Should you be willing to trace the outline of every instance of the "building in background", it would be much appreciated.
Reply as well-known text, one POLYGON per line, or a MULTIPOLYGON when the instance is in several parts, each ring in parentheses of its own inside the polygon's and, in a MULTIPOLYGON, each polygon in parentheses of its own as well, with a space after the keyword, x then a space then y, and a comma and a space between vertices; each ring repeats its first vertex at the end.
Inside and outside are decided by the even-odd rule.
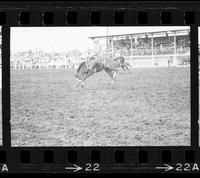
POLYGON ((125 34, 114 35, 102 36, 97 36, 89 37, 96 43, 97 39, 99 42, 99 44, 104 44, 104 48, 106 48, 110 52, 112 57, 116 57, 116 55, 121 55, 125 57, 127 61, 134 67, 140 67, 163 66, 177 66, 188 65, 190 62, 190 33, 189 29, 184 29, 182 30, 175 30, 163 31, 139 33, 125 34))
POLYGON ((180 66, 188 66, 190 63, 190 29, 184 29, 180 30, 159 31, 140 33, 123 34, 113 35, 99 36, 95 36, 89 37, 93 42, 93 49, 89 50, 85 53, 82 53, 77 49, 63 53, 46 53, 42 51, 31 51, 19 52, 11 55, 11 68, 18 69, 48 69, 55 68, 53 69, 70 68, 77 68, 81 62, 85 60, 88 56, 97 56, 102 59, 106 57, 111 58, 116 57, 120 55, 124 56, 127 62, 133 67, 145 67, 180 66))

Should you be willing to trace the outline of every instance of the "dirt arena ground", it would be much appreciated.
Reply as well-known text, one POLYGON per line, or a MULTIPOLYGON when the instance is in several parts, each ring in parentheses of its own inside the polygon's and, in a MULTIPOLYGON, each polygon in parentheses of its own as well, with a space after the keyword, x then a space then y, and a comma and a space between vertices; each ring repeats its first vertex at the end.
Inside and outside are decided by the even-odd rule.
POLYGON ((110 85, 110 80, 106 73, 102 72, 94 75, 86 81, 86 88, 76 88, 77 81, 74 77, 75 70, 69 70, 65 69, 61 70, 11 70, 11 128, 12 146, 177 146, 190 146, 190 71, 189 67, 178 68, 170 67, 168 68, 136 68, 126 72, 120 71, 117 77, 117 81, 112 88, 110 85))

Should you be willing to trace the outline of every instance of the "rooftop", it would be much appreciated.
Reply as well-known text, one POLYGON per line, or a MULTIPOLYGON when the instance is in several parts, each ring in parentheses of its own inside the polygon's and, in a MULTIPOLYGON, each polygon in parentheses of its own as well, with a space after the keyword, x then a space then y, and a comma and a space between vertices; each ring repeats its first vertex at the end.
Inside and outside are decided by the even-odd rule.
POLYGON ((136 33, 120 34, 115 35, 101 36, 93 36, 89 37, 89 39, 93 39, 92 40, 97 38, 101 38, 116 37, 122 37, 126 36, 139 37, 151 37, 152 35, 156 37, 157 36, 167 36, 165 35, 173 36, 175 32, 177 36, 178 35, 188 35, 190 30, 188 29, 182 29, 180 30, 172 30, 160 31, 148 32, 136 33))

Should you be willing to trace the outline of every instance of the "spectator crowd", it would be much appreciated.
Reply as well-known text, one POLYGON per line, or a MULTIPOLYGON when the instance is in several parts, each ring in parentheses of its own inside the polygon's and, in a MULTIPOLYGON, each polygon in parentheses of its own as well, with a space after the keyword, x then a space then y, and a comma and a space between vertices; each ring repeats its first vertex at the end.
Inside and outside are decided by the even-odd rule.
MULTIPOLYGON (((46 52, 39 50, 19 51, 11 54, 11 67, 15 69, 51 68, 75 68, 83 61, 87 58, 91 56, 96 56, 100 58, 111 57, 115 56, 118 54, 126 57, 135 56, 152 56, 152 47, 153 49, 153 55, 170 55, 174 54, 174 36, 167 36, 163 37, 154 37, 152 46, 152 39, 147 37, 143 38, 138 37, 137 40, 132 40, 132 52, 131 49, 131 39, 129 38, 113 40, 112 43, 113 46, 111 46, 111 38, 108 42, 107 48, 103 48, 102 44, 98 40, 94 41, 94 49, 89 49, 84 52, 79 51, 78 49, 61 52, 46 52)), ((190 44, 189 35, 182 36, 176 36, 176 54, 184 54, 189 53, 190 49, 190 44)))

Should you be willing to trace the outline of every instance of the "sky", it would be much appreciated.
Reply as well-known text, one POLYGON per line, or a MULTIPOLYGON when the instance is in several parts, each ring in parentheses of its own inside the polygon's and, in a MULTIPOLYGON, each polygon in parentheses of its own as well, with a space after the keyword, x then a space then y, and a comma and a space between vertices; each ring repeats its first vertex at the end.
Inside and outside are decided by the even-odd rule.
MULTIPOLYGON (((46 52, 62 52, 77 49, 83 52, 93 47, 92 39, 87 38, 93 36, 105 36, 107 32, 107 27, 11 27, 11 36, 10 40, 11 46, 11 52, 14 53, 19 51, 36 50, 42 50, 46 52)), ((108 35, 124 34, 133 33, 151 32, 158 31, 172 30, 183 29, 190 29, 186 26, 180 26, 168 27, 164 26, 154 27, 125 27, 108 27, 108 35)))

